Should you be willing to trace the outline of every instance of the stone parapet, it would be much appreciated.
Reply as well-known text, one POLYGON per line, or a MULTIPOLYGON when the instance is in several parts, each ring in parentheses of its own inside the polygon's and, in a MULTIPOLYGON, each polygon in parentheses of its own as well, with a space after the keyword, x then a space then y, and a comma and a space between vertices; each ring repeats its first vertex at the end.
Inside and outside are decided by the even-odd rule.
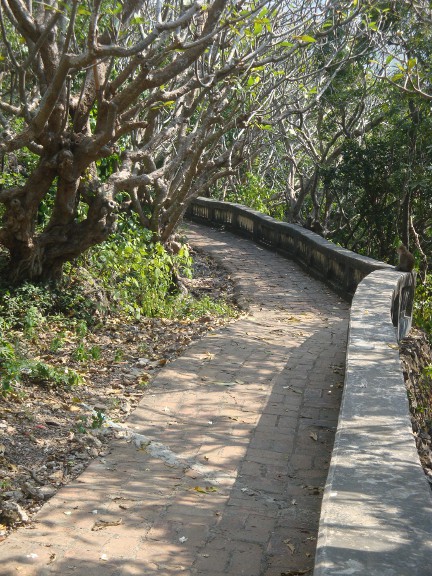
POLYGON ((390 277, 393 293, 390 309, 391 319, 396 330, 398 341, 408 333, 411 326, 412 308, 415 283, 415 277, 410 274, 395 274, 393 266, 356 253, 336 245, 315 233, 297 225, 282 222, 242 205, 203 198, 197 198, 190 204, 186 213, 187 218, 210 225, 221 226, 233 232, 249 238, 275 251, 296 261, 311 275, 323 281, 346 300, 351 301, 359 283, 372 272, 379 270, 393 271, 390 277))
POLYGON ((430 576, 432 572, 432 498, 428 483, 421 467, 412 431, 406 390, 402 374, 394 328, 390 320, 389 309, 395 305, 395 284, 403 283, 409 274, 381 270, 373 272, 359 284, 351 305, 344 391, 334 447, 321 512, 314 576, 336 576, 340 575, 365 576, 430 576))
POLYGON ((217 201, 205 198, 197 198, 190 205, 186 214, 192 220, 222 226, 226 229, 250 238, 274 250, 295 260, 312 275, 324 281, 347 300, 351 299, 359 282, 372 271, 385 268, 393 268, 387 264, 358 254, 329 242, 317 234, 298 225, 285 223, 239 204, 217 201))

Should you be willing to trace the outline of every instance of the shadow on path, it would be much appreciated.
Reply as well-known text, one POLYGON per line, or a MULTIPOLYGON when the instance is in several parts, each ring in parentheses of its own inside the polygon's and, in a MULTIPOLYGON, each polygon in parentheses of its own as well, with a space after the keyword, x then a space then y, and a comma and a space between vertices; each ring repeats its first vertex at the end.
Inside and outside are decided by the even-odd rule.
POLYGON ((113 443, 110 455, 95 460, 78 480, 65 487, 41 509, 32 528, 21 529, 0 545, 1 576, 57 574, 91 576, 174 575, 227 576, 279 576, 283 573, 306 573, 313 565, 322 489, 326 478, 337 421, 344 367, 348 310, 345 303, 290 262, 243 239, 193 225, 189 232, 192 242, 208 252, 215 251, 221 257, 250 304, 250 314, 193 344, 182 357, 165 367, 126 424, 125 436, 113 443))

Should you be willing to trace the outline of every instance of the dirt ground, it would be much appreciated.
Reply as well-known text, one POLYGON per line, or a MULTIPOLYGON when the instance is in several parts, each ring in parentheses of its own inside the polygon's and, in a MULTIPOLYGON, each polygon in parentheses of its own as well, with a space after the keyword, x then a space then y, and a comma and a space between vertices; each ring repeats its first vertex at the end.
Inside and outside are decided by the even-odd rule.
POLYGON ((431 346, 426 335, 421 331, 412 329, 409 337, 401 341, 400 353, 404 377, 410 403, 412 427, 421 463, 432 490, 432 353, 431 346))

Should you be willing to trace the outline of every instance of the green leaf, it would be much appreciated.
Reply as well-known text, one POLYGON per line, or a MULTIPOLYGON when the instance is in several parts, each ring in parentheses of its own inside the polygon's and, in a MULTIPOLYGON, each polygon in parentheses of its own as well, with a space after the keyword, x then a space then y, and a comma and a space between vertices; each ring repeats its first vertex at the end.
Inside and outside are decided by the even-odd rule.
POLYGON ((135 17, 131 19, 130 22, 131 25, 142 24, 144 23, 144 18, 140 17, 135 17))
POLYGON ((254 24, 254 33, 257 34, 261 33, 262 31, 263 26, 261 22, 259 21, 255 21, 254 24))
POLYGON ((302 35, 300 36, 296 36, 295 38, 304 42, 309 43, 315 43, 316 41, 316 39, 309 35, 302 35))
POLYGON ((90 11, 82 5, 82 6, 79 7, 77 12, 79 16, 80 15, 86 15, 90 16, 91 15, 91 11, 90 11))
POLYGON ((410 70, 417 64, 417 60, 414 58, 410 58, 407 63, 407 67, 409 71, 410 70))
POLYGON ((44 4, 44 9, 47 11, 54 11, 59 13, 63 13, 62 10, 59 9, 53 6, 47 5, 49 4, 44 4))
POLYGON ((247 83, 248 87, 253 86, 259 83, 261 79, 259 76, 250 76, 247 83))
POLYGON ((280 46, 283 47, 290 47, 294 46, 294 44, 290 42, 286 41, 284 41, 280 43, 280 46))

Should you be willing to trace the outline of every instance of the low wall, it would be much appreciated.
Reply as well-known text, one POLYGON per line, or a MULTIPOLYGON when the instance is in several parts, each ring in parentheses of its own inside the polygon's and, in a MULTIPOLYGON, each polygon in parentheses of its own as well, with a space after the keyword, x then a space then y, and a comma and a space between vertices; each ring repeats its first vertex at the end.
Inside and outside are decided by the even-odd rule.
POLYGON ((194 220, 221 226, 234 232, 250 238, 278 252, 295 260, 311 274, 325 282, 346 299, 351 299, 359 282, 372 271, 384 268, 391 268, 389 265, 355 253, 338 246, 326 240, 320 236, 297 225, 285 223, 241 205, 202 198, 198 198, 192 202, 187 211, 186 216, 194 220))
POLYGON ((420 463, 411 427, 406 389, 403 378, 394 328, 390 319, 389 310, 399 289, 394 288, 405 279, 406 274, 384 270, 373 272, 359 284, 351 305, 344 390, 333 452, 322 504, 314 576, 352 575, 357 576, 432 576, 432 494, 420 463))
MULTIPOLYGON (((297 225, 281 222, 254 210, 241 205, 204 198, 197 198, 190 204, 186 213, 187 218, 210 225, 222 226, 226 229, 249 238, 275 251, 296 261, 310 274, 322 280, 343 297, 350 302, 359 283, 370 273, 379 270, 395 270, 391 265, 360 255, 331 243, 320 236, 297 225)), ((397 329, 397 336, 400 340, 407 334, 411 326, 412 308, 414 293, 414 280, 411 274, 397 275, 394 272, 389 281, 394 293, 390 309, 393 324, 397 329)))
POLYGON ((217 225, 249 238, 295 260, 314 276, 320 278, 348 300, 352 298, 344 390, 334 448, 322 506, 314 576, 358 575, 365 576, 432 576, 432 496, 420 464, 411 428, 407 395, 400 365, 397 341, 407 335, 411 326, 415 279, 412 274, 395 271, 393 267, 336 246, 317 235, 298 226, 280 222, 241 205, 199 198, 190 205, 186 215, 191 219, 211 225, 217 225))

